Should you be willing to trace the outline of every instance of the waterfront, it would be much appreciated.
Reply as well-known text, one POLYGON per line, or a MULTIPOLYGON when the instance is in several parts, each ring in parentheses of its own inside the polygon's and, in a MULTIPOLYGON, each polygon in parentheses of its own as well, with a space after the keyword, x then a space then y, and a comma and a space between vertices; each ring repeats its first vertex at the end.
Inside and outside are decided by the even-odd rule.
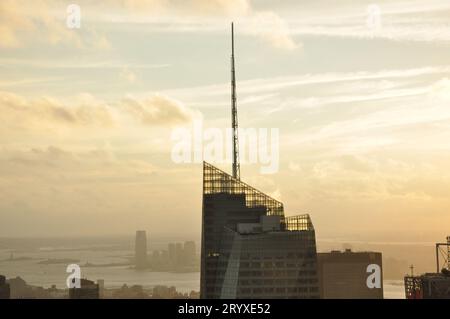
MULTIPOLYGON (((55 284, 57 288, 65 288, 67 275, 66 270, 67 265, 62 263, 52 264, 39 264, 41 260, 71 258, 79 260, 83 277, 93 280, 101 279, 105 280, 105 288, 118 288, 124 284, 130 285, 141 285, 147 289, 158 285, 175 286, 179 292, 199 291, 200 272, 182 273, 138 271, 129 266, 113 266, 83 267, 84 263, 97 264, 122 263, 130 258, 130 250, 112 249, 107 246, 104 251, 98 248, 93 250, 61 250, 41 249, 14 254, 14 260, 9 260, 11 254, 9 250, 0 250, 0 272, 9 278, 20 276, 29 284, 48 288, 55 284)), ((385 298, 404 298, 403 282, 399 280, 384 280, 384 292, 385 298)))
MULTIPOLYGON (((181 292, 199 291, 200 272, 183 273, 163 272, 153 272, 148 270, 136 271, 131 264, 134 252, 133 245, 133 238, 126 236, 115 236, 113 237, 89 238, 26 238, 20 239, 0 238, 0 273, 9 278, 20 276, 29 284, 48 288, 55 284, 57 288, 65 288, 67 275, 66 268, 68 264, 61 261, 67 260, 76 260, 81 267, 82 277, 93 280, 104 279, 106 288, 118 288, 124 284, 130 285, 141 285, 146 288, 151 288, 158 285, 174 286, 181 292), (48 260, 59 261, 63 263, 48 263, 48 260), (112 266, 116 264, 122 266, 112 266)), ((404 288, 402 278, 384 279, 384 298, 404 298, 404 288)), ((150 238, 149 251, 166 249, 169 242, 183 241, 185 238, 150 238)), ((336 247, 327 242, 320 242, 320 246, 323 251, 331 250, 336 247)), ((358 250, 364 250, 367 246, 359 246, 353 242, 354 247, 358 250)), ((370 247, 376 249, 387 247, 370 247)), ((417 246, 412 245, 407 250, 417 246)))

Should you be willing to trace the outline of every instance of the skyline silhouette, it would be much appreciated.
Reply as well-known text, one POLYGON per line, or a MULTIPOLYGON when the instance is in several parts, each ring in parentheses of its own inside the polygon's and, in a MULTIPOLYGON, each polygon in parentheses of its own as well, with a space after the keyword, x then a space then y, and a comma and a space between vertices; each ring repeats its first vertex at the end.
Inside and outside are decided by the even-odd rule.
MULTIPOLYGON (((450 107, 450 33, 446 24, 450 2, 435 0, 422 4, 415 1, 381 1, 374 6, 370 1, 347 1, 331 11, 326 3, 287 1, 282 5, 268 1, 157 1, 95 3, 79 0, 80 13, 70 22, 65 2, 58 0, 31 2, 6 0, 0 6, 0 264, 8 277, 29 274, 39 267, 50 268, 48 282, 62 275, 55 265, 75 259, 95 275, 95 267, 109 275, 113 267, 130 267, 129 246, 120 244, 120 257, 112 257, 99 247, 71 254, 57 252, 69 238, 122 241, 141 228, 153 239, 164 238, 164 243, 147 248, 143 236, 137 254, 141 259, 138 268, 158 267, 178 273, 198 267, 195 262, 154 255, 170 242, 189 240, 192 260, 192 247, 200 247, 202 227, 202 160, 284 204, 287 219, 298 213, 312 215, 318 252, 344 249, 347 244, 359 250, 382 252, 387 280, 399 280, 413 263, 419 273, 434 269, 429 247, 449 234, 450 210, 450 107), (190 161, 174 162, 174 132, 184 128, 190 161), (275 171, 261 173, 263 148, 278 159, 275 171), (241 135, 228 139, 227 128, 238 132, 237 112, 239 108, 239 129, 255 132, 254 139, 241 135), (231 64, 231 93, 230 88, 230 21, 234 21, 231 64), (277 130, 269 145, 260 141, 273 129, 277 130), (221 160, 228 147, 234 150, 231 162, 221 160), (218 156, 209 162, 207 150, 218 156), (102 251, 97 260, 93 251, 102 251)), ((116 281, 134 282, 139 280, 125 271, 116 281)), ((195 274, 180 281, 189 287, 197 279, 195 274)), ((48 283, 43 276, 30 276, 31 281, 48 283)))

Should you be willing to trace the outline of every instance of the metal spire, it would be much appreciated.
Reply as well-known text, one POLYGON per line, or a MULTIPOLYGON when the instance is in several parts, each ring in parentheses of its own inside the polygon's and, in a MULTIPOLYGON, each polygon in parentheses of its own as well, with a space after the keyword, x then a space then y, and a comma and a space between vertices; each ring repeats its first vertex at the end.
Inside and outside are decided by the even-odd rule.
POLYGON ((236 86, 235 69, 234 46, 234 23, 231 24, 232 42, 231 69, 231 95, 232 117, 232 124, 233 146, 233 165, 232 169, 233 177, 239 180, 240 178, 239 150, 238 131, 237 105, 236 100, 237 100, 236 95, 236 86))

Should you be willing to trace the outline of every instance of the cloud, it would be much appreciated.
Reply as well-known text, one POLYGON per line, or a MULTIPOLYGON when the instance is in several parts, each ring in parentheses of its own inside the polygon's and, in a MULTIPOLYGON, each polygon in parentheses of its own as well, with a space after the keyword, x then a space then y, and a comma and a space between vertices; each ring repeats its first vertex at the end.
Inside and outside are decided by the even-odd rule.
POLYGON ((296 172, 302 171, 301 170, 301 165, 298 163, 294 161, 289 161, 289 162, 288 166, 289 170, 296 172))
POLYGON ((16 137, 24 135, 29 136, 37 133, 41 136, 49 138, 56 132, 58 137, 65 132, 64 136, 74 136, 88 132, 101 136, 109 130, 131 126, 135 127, 140 125, 144 127, 153 125, 160 126, 170 126, 190 122, 194 116, 200 116, 199 113, 185 106, 181 102, 164 95, 154 94, 144 98, 127 97, 121 100, 108 103, 95 97, 89 93, 80 94, 65 101, 49 96, 34 98, 29 98, 9 92, 0 92, 0 121, 2 125, 0 129, 2 139, 12 140, 16 137), (128 122, 131 117, 132 123, 128 122))
MULTIPOLYGON (((56 61, 53 59, 40 59, 30 58, 26 59, 6 58, 0 58, 0 67, 15 67, 19 66, 32 68, 43 69, 99 69, 103 70, 114 69, 124 70, 125 69, 131 71, 131 69, 157 69, 170 67, 170 64, 129 63, 124 64, 123 62, 110 60, 105 60, 104 55, 101 59, 91 60, 90 62, 82 61, 76 58, 72 59, 56 61)), ((9 83, 7 82, 0 82, 0 86, 3 86, 3 83, 9 83)), ((42 80, 46 80, 50 78, 45 78, 42 80)), ((55 79, 54 77, 49 79, 55 79)))
POLYGON ((78 96, 72 105, 67 105, 58 99, 51 97, 44 97, 33 99, 29 99, 13 93, 7 92, 0 92, 0 119, 3 124, 3 129, 27 130, 39 129, 50 130, 65 127, 110 127, 114 126, 115 121, 110 109, 110 107, 88 94, 82 94, 78 96))
POLYGON ((80 29, 74 30, 67 28, 66 23, 66 19, 67 15, 66 10, 67 4, 57 0, 49 1, 35 0, 37 1, 11 0, 4 0, 0 2, 0 48, 14 48, 27 46, 31 43, 43 43, 52 45, 63 44, 71 47, 84 48, 106 49, 110 48, 109 42, 105 37, 89 27, 84 27, 80 29))
MULTIPOLYGON (((421 77, 436 77, 450 72, 450 65, 448 65, 403 69, 390 69, 375 71, 343 72, 331 73, 315 73, 252 79, 239 81, 240 103, 256 103, 266 99, 271 99, 271 110, 275 109, 273 105, 277 104, 280 108, 286 104, 293 104, 292 108, 310 108, 327 104, 362 101, 399 97, 407 97, 429 92, 429 87, 418 87, 417 84, 421 77), (297 91, 303 95, 302 99, 295 98, 293 103, 288 103, 288 98, 281 101, 274 99, 284 97, 283 92, 288 92, 289 96, 299 87, 308 87, 308 90, 297 91), (404 86, 412 83, 416 84, 413 88, 404 86), (315 87, 319 88, 317 92, 310 89, 315 87)), ((163 91, 168 95, 177 97, 190 104, 202 104, 206 107, 217 105, 229 96, 229 83, 222 83, 209 85, 163 91), (199 97, 203 99, 201 103, 199 97)), ((434 90, 443 90, 445 80, 439 85, 435 85, 434 90)))
POLYGON ((124 150, 115 143, 109 148, 93 146, 73 148, 64 141, 38 146, 0 147, 0 232, 3 236, 34 235, 68 235, 77 236, 128 232, 141 227, 154 230, 161 229, 160 234, 179 233, 187 229, 194 229, 189 236, 193 236, 198 230, 198 224, 195 218, 197 199, 201 194, 201 189, 191 186, 199 180, 195 173, 198 167, 187 170, 175 165, 157 162, 154 148, 148 147, 137 152, 124 150), (178 194, 193 194, 180 204, 173 200, 178 194), (161 226, 172 224, 174 228, 170 229, 161 226))
POLYGON ((292 39, 288 23, 273 11, 263 11, 255 10, 250 1, 246 0, 145 0, 141 1, 127 0, 113 0, 97 3, 82 0, 77 3, 81 9, 82 28, 73 30, 66 27, 66 11, 67 3, 59 0, 41 1, 5 0, 0 3, 0 48, 12 48, 29 45, 34 42, 41 42, 54 45, 61 44, 79 48, 109 49, 111 45, 105 35, 96 31, 95 26, 97 22, 125 22, 130 23, 143 22, 155 27, 159 30, 198 31, 210 30, 212 28, 227 30, 228 24, 231 20, 238 20, 244 25, 243 29, 246 33, 260 37, 275 47, 281 49, 292 50, 300 46, 292 39), (84 22, 85 16, 89 17, 89 23, 84 22), (160 29, 161 24, 166 25, 163 29, 160 29), (41 36, 35 37, 36 31, 41 36))
POLYGON ((183 1, 175 0, 144 0, 140 1, 130 0, 110 0, 112 1, 107 1, 108 5, 112 5, 131 10, 137 13, 148 15, 173 14, 180 15, 187 14, 197 16, 224 16, 222 15, 229 16, 247 14, 251 7, 249 0, 187 0, 183 1))
POLYGON ((254 8, 251 2, 247 0, 188 0, 184 1, 168 0, 164 1, 150 0, 141 2, 131 1, 112 1, 111 5, 128 10, 129 16, 121 14, 105 15, 100 18, 116 22, 136 22, 153 24, 157 31, 176 31, 180 32, 191 31, 201 32, 215 30, 228 31, 229 22, 234 20, 242 26, 242 32, 262 39, 276 48, 286 50, 293 50, 301 46, 292 39, 288 24, 284 19, 273 11, 260 11, 254 8), (164 27, 160 28, 162 23, 164 27))
POLYGON ((32 30, 33 23, 29 18, 24 16, 21 12, 19 7, 16 1, 10 0, 0 1, 0 47, 17 47, 21 44, 18 33, 20 32, 32 30))
POLYGON ((450 101, 450 80, 447 78, 443 78, 432 85, 430 89, 430 95, 438 99, 446 101, 450 101))
POLYGON ((128 83, 133 84, 136 82, 137 78, 136 74, 131 70, 127 67, 123 67, 125 68, 122 68, 119 74, 119 77, 123 80, 128 83))
POLYGON ((290 24, 292 33, 298 35, 307 35, 358 38, 377 38, 400 41, 448 42, 450 38, 450 32, 448 26, 448 12, 450 8, 449 2, 445 0, 423 2, 417 1, 389 1, 375 2, 381 11, 379 28, 368 25, 368 12, 369 5, 374 5, 368 1, 348 2, 338 6, 333 6, 333 10, 324 10, 319 6, 306 4, 300 9, 291 7, 285 18, 290 24))
POLYGON ((257 35, 266 41, 271 44, 276 48, 291 51, 300 47, 301 45, 293 40, 289 27, 286 21, 284 20, 278 15, 273 12, 269 11, 263 12, 256 12, 251 16, 250 20, 250 24, 248 27, 248 32, 253 33, 257 35))
POLYGON ((143 99, 138 99, 131 97, 127 97, 121 101, 121 105, 126 112, 130 114, 141 123, 145 125, 168 125, 185 123, 191 121, 195 115, 195 113, 180 102, 167 96, 159 94, 155 94, 143 99))

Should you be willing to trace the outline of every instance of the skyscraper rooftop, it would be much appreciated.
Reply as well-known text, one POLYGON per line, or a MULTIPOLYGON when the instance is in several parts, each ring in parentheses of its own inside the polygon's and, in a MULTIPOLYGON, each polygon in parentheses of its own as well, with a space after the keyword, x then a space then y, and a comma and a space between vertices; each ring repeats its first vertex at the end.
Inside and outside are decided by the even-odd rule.
POLYGON ((309 215, 285 217, 282 203, 247 184, 241 180, 238 149, 236 91, 234 56, 234 29, 232 25, 232 37, 231 78, 232 96, 233 162, 231 175, 204 161, 203 167, 202 243, 201 254, 201 298, 320 298, 318 283, 315 232, 309 215))

